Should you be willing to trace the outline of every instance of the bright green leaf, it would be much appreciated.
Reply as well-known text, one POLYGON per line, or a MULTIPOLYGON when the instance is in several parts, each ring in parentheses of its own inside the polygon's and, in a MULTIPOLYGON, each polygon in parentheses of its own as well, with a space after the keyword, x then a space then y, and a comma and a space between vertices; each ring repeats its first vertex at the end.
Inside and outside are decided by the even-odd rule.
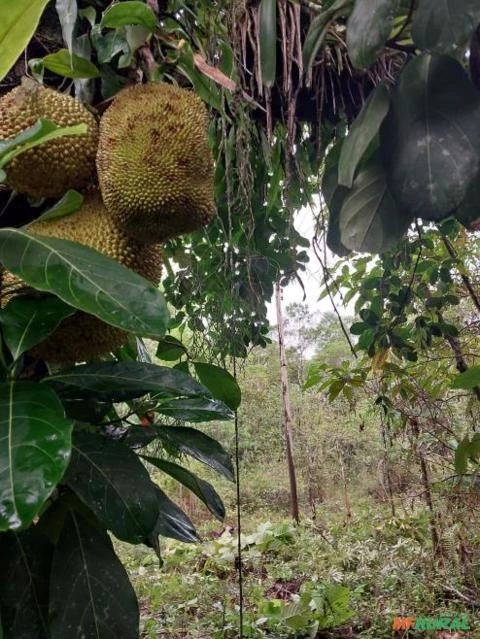
POLYGON ((41 16, 49 0, 3 0, 0 4, 0 81, 4 78, 28 44, 38 25, 41 16))
POLYGON ((54 73, 61 76, 74 79, 81 78, 89 79, 99 77, 100 73, 97 67, 90 61, 76 54, 71 55, 67 49, 61 49, 53 53, 46 56, 42 59, 44 67, 54 73))
POLYGON ((213 397, 222 401, 233 410, 237 409, 241 402, 241 390, 236 380, 228 371, 221 367, 206 363, 198 362, 193 362, 195 370, 201 383, 209 389, 213 397))
POLYGON ((31 235, 20 229, 0 229, 0 262, 10 271, 21 278, 29 285, 36 289, 53 293, 68 304, 95 316, 112 325, 134 333, 160 338, 164 335, 168 322, 168 311, 163 297, 154 285, 126 267, 90 248, 70 241, 31 235))
POLYGON ((469 368, 465 371, 457 375, 454 379, 452 384, 452 388, 459 389, 463 389, 470 390, 478 386, 480 387, 480 366, 474 366, 469 368))
POLYGON ((157 23, 156 17, 152 9, 144 2, 132 0, 128 0, 120 3, 115 4, 106 11, 101 22, 102 27, 116 28, 127 25, 142 25, 152 32, 155 30, 157 23))
POLYGON ((53 206, 41 215, 42 216, 35 221, 47 221, 64 217, 72 213, 77 211, 81 208, 84 198, 82 194, 74 190, 68 190, 66 194, 53 206))
POLYGON ((72 423, 65 418, 63 408, 53 390, 34 382, 11 381, 0 385, 0 531, 25 527, 31 523, 64 474, 70 455, 72 423))

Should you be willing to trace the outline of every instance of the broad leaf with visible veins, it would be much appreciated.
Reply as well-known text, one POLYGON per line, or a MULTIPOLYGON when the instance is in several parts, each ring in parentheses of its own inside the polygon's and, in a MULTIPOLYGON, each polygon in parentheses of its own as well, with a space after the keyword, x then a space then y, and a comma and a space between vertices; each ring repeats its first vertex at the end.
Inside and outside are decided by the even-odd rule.
POLYGON ((0 530, 17 529, 28 526, 33 520, 64 474, 70 457, 72 422, 65 418, 63 407, 54 392, 47 387, 34 382, 17 381, 0 384, 0 530))

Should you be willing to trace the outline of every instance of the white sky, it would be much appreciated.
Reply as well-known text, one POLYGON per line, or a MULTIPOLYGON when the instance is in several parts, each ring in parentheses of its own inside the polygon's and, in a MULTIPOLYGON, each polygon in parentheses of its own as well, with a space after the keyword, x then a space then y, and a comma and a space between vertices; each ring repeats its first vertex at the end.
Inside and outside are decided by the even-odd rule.
MULTIPOLYGON (((292 281, 288 286, 283 289, 283 310, 287 305, 295 302, 300 303, 305 302, 312 313, 319 315, 324 312, 332 310, 331 304, 328 297, 319 301, 318 298, 321 291, 323 280, 323 276, 321 267, 312 248, 307 249, 310 260, 306 265, 306 271, 300 274, 305 290, 306 298, 303 300, 304 292, 297 280, 292 281)), ((306 207, 297 212, 294 222, 295 227, 302 236, 310 240, 313 238, 315 228, 314 213, 310 208, 306 207)), ((274 299, 268 305, 268 318, 272 326, 276 324, 276 316, 274 299)), ((329 267, 334 263, 335 257, 329 251, 329 267)), ((342 314, 342 308, 338 309, 342 314)))

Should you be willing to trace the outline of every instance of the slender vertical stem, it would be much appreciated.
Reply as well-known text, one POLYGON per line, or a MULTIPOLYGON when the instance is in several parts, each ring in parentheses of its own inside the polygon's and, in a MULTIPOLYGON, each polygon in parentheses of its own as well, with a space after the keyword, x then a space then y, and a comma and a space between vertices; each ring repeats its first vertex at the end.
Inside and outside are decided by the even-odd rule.
POLYGON ((281 389, 283 416, 283 426, 286 448, 288 471, 289 476, 291 507, 292 517, 299 524, 299 511, 297 485, 295 467, 293 455, 292 432, 292 415, 290 401, 288 374, 284 337, 284 321, 282 312, 281 297, 281 288, 278 280, 275 285, 275 294, 279 348, 281 389))

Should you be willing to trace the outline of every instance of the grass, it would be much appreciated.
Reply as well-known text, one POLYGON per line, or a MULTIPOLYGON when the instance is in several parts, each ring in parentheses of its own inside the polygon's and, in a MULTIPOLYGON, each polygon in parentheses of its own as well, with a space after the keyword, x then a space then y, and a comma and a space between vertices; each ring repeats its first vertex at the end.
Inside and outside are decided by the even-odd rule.
MULTIPOLYGON (((420 507, 411 515, 393 519, 386 509, 367 499, 357 502, 354 516, 346 522, 336 500, 322 506, 322 513, 328 512, 328 524, 322 521, 307 521, 294 527, 283 513, 270 509, 268 521, 259 522, 258 516, 250 512, 244 517, 242 534, 244 591, 244 636, 253 638, 358 637, 377 639, 395 637, 480 638, 480 630, 474 610, 466 607, 460 596, 463 576, 454 555, 433 563, 429 543, 428 518, 420 507), (468 613, 471 630, 462 634, 434 632, 392 634, 392 621, 395 616, 426 616, 455 615, 468 613)), ((142 546, 116 544, 141 600, 141 638, 202 639, 228 639, 238 637, 239 614, 237 540, 235 531, 205 521, 200 528, 204 540, 199 544, 185 544, 172 540, 163 539, 161 567, 153 552, 142 546)), ((261 511, 264 518, 269 509, 264 506, 261 511)))

